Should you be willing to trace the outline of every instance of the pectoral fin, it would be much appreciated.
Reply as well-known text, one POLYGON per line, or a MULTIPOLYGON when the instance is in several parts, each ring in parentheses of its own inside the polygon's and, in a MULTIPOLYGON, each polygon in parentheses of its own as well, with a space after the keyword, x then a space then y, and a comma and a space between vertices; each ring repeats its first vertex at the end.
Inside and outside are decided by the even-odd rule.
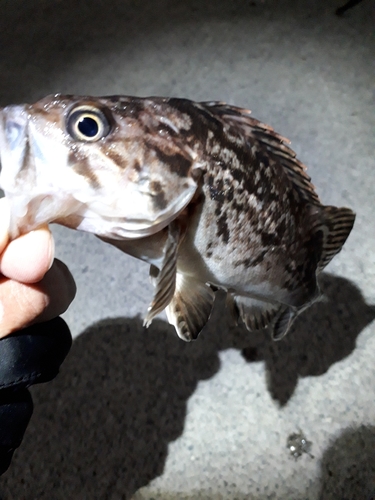
POLYGON ((177 273, 176 287, 174 295, 166 310, 169 323, 175 326, 178 336, 185 341, 190 341, 196 339, 198 335, 207 322, 211 313, 214 301, 215 295, 209 285, 196 279, 181 273, 177 273))
POLYGON ((227 296, 227 303, 236 321, 241 318, 246 327, 250 331, 260 330, 267 327, 277 315, 281 305, 263 301, 252 297, 229 294, 227 296))
POLYGON ((151 279, 155 287, 154 297, 148 309, 148 311, 144 321, 144 326, 148 327, 151 323, 154 317, 166 308, 172 299, 175 292, 176 283, 177 261, 177 255, 178 247, 181 235, 181 230, 180 226, 176 221, 170 224, 168 231, 168 237, 165 244, 163 259, 160 270, 155 266, 151 264, 150 271, 151 279))

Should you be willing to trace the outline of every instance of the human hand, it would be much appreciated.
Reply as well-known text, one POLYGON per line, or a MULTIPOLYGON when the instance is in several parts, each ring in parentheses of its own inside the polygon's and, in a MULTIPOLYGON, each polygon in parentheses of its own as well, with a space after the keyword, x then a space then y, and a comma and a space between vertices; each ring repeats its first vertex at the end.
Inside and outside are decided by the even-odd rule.
POLYGON ((9 215, 8 199, 0 199, 0 476, 8 469, 15 449, 20 445, 33 410, 32 399, 27 389, 30 385, 51 380, 57 375, 59 368, 71 346, 71 334, 63 319, 56 317, 65 311, 75 296, 76 288, 72 275, 63 263, 54 259, 54 245, 52 235, 47 227, 33 231, 10 242, 8 237, 9 215))
POLYGON ((0 338, 19 330, 31 324, 47 321, 63 313, 74 298, 76 290, 73 278, 66 266, 60 260, 54 260, 54 244, 52 235, 47 226, 24 235, 10 242, 8 238, 9 212, 8 200, 4 198, 0 200, 0 338))

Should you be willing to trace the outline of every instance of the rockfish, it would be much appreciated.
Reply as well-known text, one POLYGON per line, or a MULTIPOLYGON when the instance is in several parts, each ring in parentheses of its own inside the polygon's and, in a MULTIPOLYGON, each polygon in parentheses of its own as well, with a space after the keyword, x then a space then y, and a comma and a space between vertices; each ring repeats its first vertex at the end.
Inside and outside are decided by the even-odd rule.
POLYGON ((250 117, 248 110, 218 102, 197 102, 175 98, 113 96, 109 97, 82 97, 56 94, 32 104, 8 106, 0 110, 0 147, 1 169, 0 184, 11 205, 10 233, 12 238, 50 222, 93 233, 125 252, 149 263, 155 293, 144 322, 148 326, 156 314, 165 309, 169 321, 183 340, 195 339, 208 320, 212 309, 216 290, 221 289, 227 293, 227 301, 236 319, 241 319, 250 331, 270 326, 274 340, 283 338, 296 316, 319 297, 318 274, 341 249, 353 226, 355 215, 350 209, 322 205, 304 166, 289 147, 289 142, 270 127, 250 117))

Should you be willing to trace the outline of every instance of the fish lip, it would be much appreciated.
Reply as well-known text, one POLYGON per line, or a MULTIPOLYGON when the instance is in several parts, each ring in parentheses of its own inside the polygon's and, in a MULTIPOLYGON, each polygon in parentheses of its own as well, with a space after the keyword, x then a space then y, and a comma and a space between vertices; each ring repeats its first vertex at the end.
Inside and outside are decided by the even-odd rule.
POLYGON ((27 233, 47 223, 49 221, 41 220, 36 221, 30 218, 29 215, 33 200, 24 195, 12 196, 11 192, 6 194, 10 205, 10 216, 8 232, 11 240, 12 240, 23 234, 27 233), (13 209, 16 205, 17 210, 13 209))
POLYGON ((86 204, 87 210, 81 224, 76 229, 93 233, 100 237, 122 240, 132 240, 150 236, 164 229, 173 220, 177 218, 190 202, 192 198, 184 199, 184 204, 175 205, 169 210, 163 216, 153 220, 144 218, 108 217, 101 216, 99 212, 90 210, 90 206, 86 204), (95 226, 98 217, 100 221, 99 228, 97 225, 94 231, 88 228, 95 226))
POLYGON ((25 193, 16 195, 10 194, 8 197, 10 205, 10 212, 9 231, 10 239, 14 239, 23 234, 27 233, 47 224, 57 221, 59 217, 65 218, 77 212, 83 205, 74 198, 70 196, 61 198, 56 202, 56 198, 53 193, 42 193, 30 197, 25 193), (56 215, 51 217, 51 212, 56 215), (65 213, 62 213, 62 206, 65 213))

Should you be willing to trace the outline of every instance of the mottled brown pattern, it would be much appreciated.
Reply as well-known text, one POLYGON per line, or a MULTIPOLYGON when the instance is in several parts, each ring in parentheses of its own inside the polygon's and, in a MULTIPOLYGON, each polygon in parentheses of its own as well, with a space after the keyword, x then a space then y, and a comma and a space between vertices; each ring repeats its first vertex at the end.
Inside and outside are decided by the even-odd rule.
POLYGON ((108 158, 117 166, 122 169, 127 168, 128 164, 125 159, 124 156, 117 152, 112 150, 111 148, 107 148, 105 153, 108 158))
POLYGON ((155 146, 154 150, 158 158, 162 163, 167 164, 171 172, 177 174, 179 177, 184 178, 188 176, 189 171, 191 167, 191 159, 190 161, 182 155, 178 153, 174 152, 170 150, 168 152, 162 151, 159 147, 155 146))
POLYGON ((75 172, 84 177, 88 180, 90 186, 94 189, 100 189, 101 185, 95 172, 91 167, 89 159, 82 156, 82 155, 77 154, 74 150, 69 153, 68 161, 70 165, 74 168, 75 172))

